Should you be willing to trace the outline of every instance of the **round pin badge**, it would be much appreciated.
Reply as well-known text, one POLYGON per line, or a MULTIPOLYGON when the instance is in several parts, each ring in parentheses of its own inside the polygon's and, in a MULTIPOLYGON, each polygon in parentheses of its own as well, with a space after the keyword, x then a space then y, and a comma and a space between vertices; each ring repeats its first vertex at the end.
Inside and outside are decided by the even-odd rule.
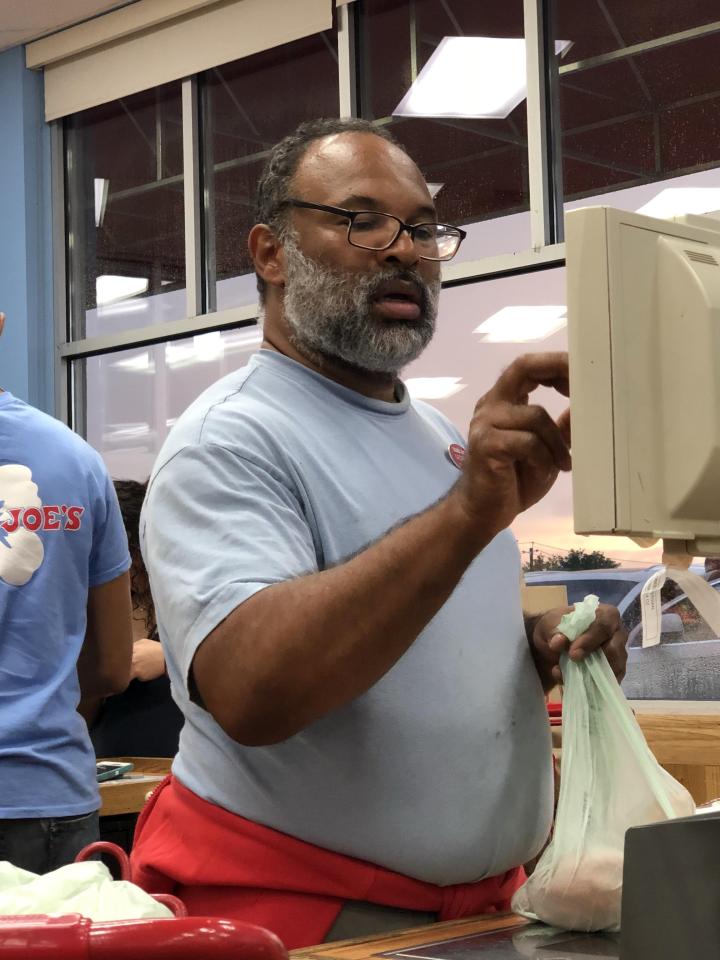
POLYGON ((446 453, 451 462, 459 469, 462 469, 466 451, 462 445, 455 443, 449 445, 446 453))

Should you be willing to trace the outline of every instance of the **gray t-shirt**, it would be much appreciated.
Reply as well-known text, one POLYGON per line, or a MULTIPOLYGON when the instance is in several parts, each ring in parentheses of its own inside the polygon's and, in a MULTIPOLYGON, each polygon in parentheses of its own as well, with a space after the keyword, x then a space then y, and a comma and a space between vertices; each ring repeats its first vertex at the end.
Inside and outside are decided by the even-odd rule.
MULTIPOLYGON (((472 564, 450 598, 395 666, 367 692, 279 745, 246 748, 230 739, 206 711, 190 701, 186 679, 194 654, 205 637, 237 606, 264 587, 335 565, 445 495, 459 475, 446 451, 463 438, 438 411, 403 394, 396 404, 363 397, 273 351, 259 351, 244 368, 220 380, 194 402, 173 428, 156 462, 141 522, 143 546, 174 694, 186 718, 172 772, 192 791, 228 810, 306 841, 439 885, 473 881, 505 871, 536 854, 549 832, 552 807, 550 732, 541 688, 525 638, 519 595, 520 563, 517 545, 509 530, 500 533, 472 564)), ((348 609, 348 621, 364 614, 348 609)))

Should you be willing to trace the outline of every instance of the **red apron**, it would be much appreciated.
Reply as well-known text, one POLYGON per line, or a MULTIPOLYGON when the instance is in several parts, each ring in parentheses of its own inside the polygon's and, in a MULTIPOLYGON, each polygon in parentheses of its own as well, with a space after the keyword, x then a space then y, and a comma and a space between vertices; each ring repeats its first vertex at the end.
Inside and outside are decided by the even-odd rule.
POLYGON ((171 775, 156 788, 138 819, 132 855, 132 881, 151 893, 173 893, 185 903, 191 915, 221 916, 260 925, 276 933, 290 949, 321 943, 346 900, 360 900, 403 909, 438 912, 440 921, 509 910, 511 895, 526 879, 522 866, 480 882, 443 887, 416 880, 375 865, 312 845, 241 817, 198 797, 171 775))

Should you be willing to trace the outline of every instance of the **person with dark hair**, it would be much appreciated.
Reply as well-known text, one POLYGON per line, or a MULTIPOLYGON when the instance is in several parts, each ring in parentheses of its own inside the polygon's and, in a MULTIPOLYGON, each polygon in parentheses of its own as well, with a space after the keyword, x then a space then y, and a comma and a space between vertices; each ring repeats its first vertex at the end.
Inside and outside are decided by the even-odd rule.
POLYGON ((139 539, 139 527, 141 510, 148 484, 130 480, 115 480, 114 484, 127 534, 131 558, 131 592, 133 607, 134 632, 135 638, 131 671, 131 677, 149 681, 165 674, 165 662, 157 631, 155 610, 146 570, 142 558, 139 539))
MULTIPOLYGON (((410 398, 399 372, 422 352, 434 333, 440 289, 440 263, 452 259, 466 233, 439 221, 424 178, 408 154, 379 127, 362 120, 323 120, 306 123, 272 150, 258 189, 258 221, 248 236, 264 308, 264 345, 245 368, 222 379, 197 399, 173 427, 152 471, 141 522, 141 540, 174 692, 186 718, 170 779, 155 791, 136 829, 132 877, 148 889, 177 891, 192 913, 218 913, 269 926, 291 947, 506 908, 523 875, 521 866, 542 848, 551 826, 553 791, 550 733, 543 691, 559 682, 559 656, 569 645, 556 628, 565 608, 523 622, 520 600, 521 557, 508 525, 551 488, 560 470, 570 469, 567 416, 557 423, 528 397, 540 384, 568 393, 567 356, 547 353, 521 357, 477 404, 467 440, 436 409, 410 398)), ((624 673, 626 636, 616 609, 602 605, 594 624, 568 651, 574 660, 602 648, 617 675, 624 673)))
POLYGON ((162 648, 157 629, 154 605, 147 574, 140 550, 139 533, 140 515, 147 484, 131 480, 115 480, 114 484, 127 535, 131 559, 130 578, 133 615, 133 644, 130 683, 125 691, 98 704, 97 713, 89 729, 97 757, 125 757, 130 756, 173 757, 177 751, 179 735, 183 722, 182 713, 173 701, 162 648))
MULTIPOLYGON (((40 874, 70 863, 83 847, 99 838, 99 798, 94 755, 85 723, 79 713, 83 700, 119 692, 127 686, 131 652, 131 620, 128 547, 115 493, 100 456, 83 439, 53 418, 37 410, 6 391, 0 390, 0 860, 40 874)), ((0 313, 0 333, 5 317, 0 313)))

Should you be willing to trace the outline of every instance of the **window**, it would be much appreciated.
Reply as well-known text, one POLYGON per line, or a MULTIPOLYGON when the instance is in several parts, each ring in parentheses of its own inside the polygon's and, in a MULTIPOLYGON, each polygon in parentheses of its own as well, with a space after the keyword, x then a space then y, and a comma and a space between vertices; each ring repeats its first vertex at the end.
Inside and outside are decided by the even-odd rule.
POLYGON ((303 120, 338 114, 338 77, 336 32, 328 31, 211 70, 203 78, 202 86, 204 126, 205 196, 206 234, 208 241, 208 311, 255 303, 257 297, 255 278, 245 243, 252 223, 256 184, 270 147, 295 128, 303 120))
MULTIPOLYGON (((361 91, 360 103, 363 116, 387 125, 417 162, 435 194, 439 220, 464 226, 469 232, 455 262, 526 249, 530 242, 527 136, 525 97, 521 90, 516 106, 497 109, 508 114, 494 119, 433 115, 433 110, 449 113, 488 108, 487 100, 475 107, 467 98, 468 87, 473 83, 486 90, 492 81, 492 71, 486 76, 445 74, 440 63, 441 76, 423 75, 424 89, 438 95, 429 105, 407 103, 404 109, 417 109, 417 116, 397 115, 402 103, 433 56, 436 70, 438 55, 463 56, 477 64, 481 56, 441 46, 445 41, 462 39, 466 44, 511 41, 520 45, 520 57, 524 57, 522 0, 493 4, 436 0, 364 0, 360 8, 361 91)), ((492 46, 483 47, 483 57, 490 57, 492 46)), ((524 84, 524 62, 521 64, 520 89, 524 84)))
POLYGON ((183 148, 181 83, 173 83, 71 116, 66 122, 66 172, 68 277, 71 339, 78 339, 176 320, 186 316, 183 148))
MULTIPOLYGON (((630 634, 628 667, 623 686, 626 696, 633 699, 704 700, 716 700, 720 689, 720 640, 700 616, 685 595, 662 605, 661 642, 657 646, 642 648, 642 628, 639 623, 630 634)), ((713 583, 716 589, 720 588, 720 581, 713 583)))
POLYGON ((86 406, 85 433, 87 440, 101 453, 113 478, 145 480, 148 476, 169 430, 180 414, 208 387, 223 376, 244 365, 260 344, 261 332, 255 324, 230 331, 211 331, 171 342, 154 344, 75 361, 74 379, 93 401, 86 406))
POLYGON ((558 0, 556 37, 572 40, 573 45, 559 70, 559 88, 563 174, 566 199, 572 199, 682 174, 720 164, 720 145, 715 134, 720 117, 720 98, 713 66, 720 54, 717 4, 710 0, 700 0, 680 5, 669 0, 629 4, 623 0, 606 0, 602 3, 558 0))

